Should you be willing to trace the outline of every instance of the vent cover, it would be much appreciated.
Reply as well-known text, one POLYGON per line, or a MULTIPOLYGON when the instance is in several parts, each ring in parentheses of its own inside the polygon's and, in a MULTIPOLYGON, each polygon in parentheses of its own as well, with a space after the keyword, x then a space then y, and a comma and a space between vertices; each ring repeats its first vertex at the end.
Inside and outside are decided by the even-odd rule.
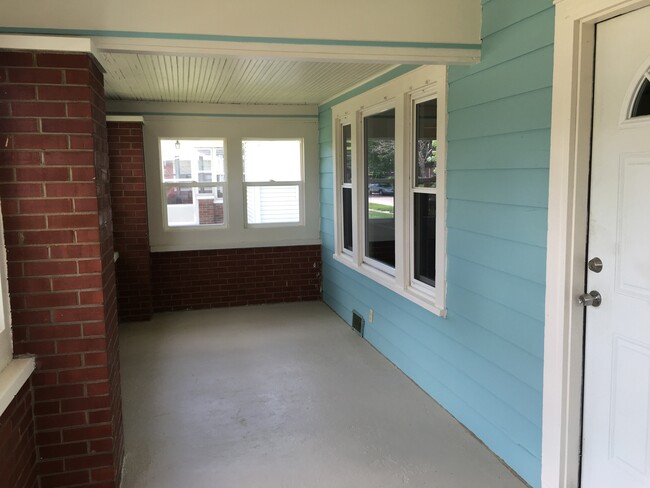
POLYGON ((352 328, 362 337, 364 337, 364 329, 365 321, 362 315, 356 311, 354 310, 353 309, 352 316, 352 328))

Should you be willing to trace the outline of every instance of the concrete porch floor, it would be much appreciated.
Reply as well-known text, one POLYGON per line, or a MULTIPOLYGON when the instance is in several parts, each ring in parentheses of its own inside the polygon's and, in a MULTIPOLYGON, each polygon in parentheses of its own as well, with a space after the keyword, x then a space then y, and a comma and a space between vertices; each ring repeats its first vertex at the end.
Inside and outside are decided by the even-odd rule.
POLYGON ((121 362, 126 451, 123 488, 352 488, 393 488, 399 486, 453 488, 522 488, 527 486, 445 411, 323 304, 313 302, 159 314, 151 322, 122 324, 120 336, 121 362))

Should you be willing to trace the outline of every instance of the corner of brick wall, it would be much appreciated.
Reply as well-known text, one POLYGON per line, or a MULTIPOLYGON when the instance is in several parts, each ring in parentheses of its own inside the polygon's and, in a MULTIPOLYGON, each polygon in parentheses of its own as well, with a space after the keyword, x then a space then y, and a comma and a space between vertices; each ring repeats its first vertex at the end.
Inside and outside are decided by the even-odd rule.
POLYGON ((112 488, 118 486, 123 453, 123 445, 116 304, 103 77, 90 54, 15 51, 0 51, 0 195, 4 219, 15 353, 36 355, 36 370, 32 377, 39 483, 41 488, 88 486, 112 488))
POLYGON ((151 290, 151 266, 148 230, 143 138, 143 122, 108 122, 108 149, 111 177, 110 184, 113 212, 114 246, 120 257, 115 265, 118 285, 118 305, 120 322, 150 320, 153 313, 151 290))

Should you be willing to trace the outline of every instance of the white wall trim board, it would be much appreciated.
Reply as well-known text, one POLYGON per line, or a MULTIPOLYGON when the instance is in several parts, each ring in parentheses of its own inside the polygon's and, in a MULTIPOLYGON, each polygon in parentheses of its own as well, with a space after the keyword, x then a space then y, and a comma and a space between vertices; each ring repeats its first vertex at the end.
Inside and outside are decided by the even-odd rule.
POLYGON ((23 50, 46 51, 60 52, 83 53, 88 53, 92 55, 99 66, 103 69, 97 55, 97 49, 95 44, 92 39, 85 37, 69 37, 38 35, 0 34, 0 49, 13 50, 23 50))
POLYGON ((144 123, 144 116, 128 115, 106 115, 106 122, 137 122, 144 123))
POLYGON ((288 247, 322 245, 321 239, 292 239, 284 241, 261 241, 255 242, 245 241, 233 242, 226 244, 222 244, 215 242, 209 244, 199 243, 195 244, 177 245, 151 246, 151 252, 155 253, 160 252, 190 251, 201 250, 219 250, 236 249, 253 248, 276 247, 288 247))
POLYGON ((314 105, 256 105, 189 103, 163 102, 149 102, 129 101, 107 100, 106 111, 112 115, 124 116, 128 114, 171 116, 190 116, 255 117, 301 117, 314 118, 318 116, 318 106, 314 105))
POLYGON ((575 297, 584 292, 588 208, 587 204, 590 149, 595 33, 595 23, 650 5, 650 0, 556 0, 554 54, 553 97, 551 136, 545 320, 542 451, 542 488, 576 488, 580 485, 581 413, 582 405, 584 308, 577 304, 575 297))
POLYGON ((90 38, 31 35, 0 34, 0 49, 33 50, 49 51, 68 52, 93 52, 93 42, 90 38))

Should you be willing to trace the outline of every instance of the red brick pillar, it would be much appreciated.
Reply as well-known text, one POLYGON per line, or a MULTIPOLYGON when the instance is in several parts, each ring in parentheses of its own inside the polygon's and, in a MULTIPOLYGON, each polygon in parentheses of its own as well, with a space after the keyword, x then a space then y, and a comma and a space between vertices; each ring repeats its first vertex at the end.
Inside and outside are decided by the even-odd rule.
POLYGON ((32 381, 34 396, 35 436, 39 460, 39 480, 41 488, 84 486, 117 487, 123 454, 123 446, 116 304, 103 77, 90 54, 11 51, 0 51, 0 185, 7 251, 15 354, 36 354, 36 369, 32 381))
POLYGON ((150 320, 153 312, 151 288, 151 266, 148 227, 143 136, 143 122, 123 121, 110 121, 107 123, 111 180, 111 195, 112 201, 115 250, 119 252, 119 258, 116 264, 118 299, 120 321, 150 320))

